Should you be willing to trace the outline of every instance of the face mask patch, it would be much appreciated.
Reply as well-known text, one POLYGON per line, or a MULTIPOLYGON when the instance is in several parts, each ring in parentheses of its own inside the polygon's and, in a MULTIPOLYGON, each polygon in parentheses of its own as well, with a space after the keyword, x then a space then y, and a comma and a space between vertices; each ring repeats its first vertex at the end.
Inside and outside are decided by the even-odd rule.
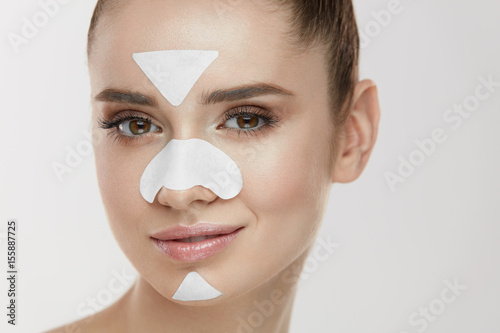
POLYGON ((165 98, 174 106, 179 106, 183 101, 203 73, 208 67, 218 56, 218 51, 194 50, 167 50, 159 51, 136 53, 132 55, 133 59, 165 98))
POLYGON ((241 190, 243 182, 241 173, 235 162, 221 150, 204 140, 194 138, 186 140, 180 140, 172 139, 159 154, 155 156, 145 169, 140 182, 140 192, 145 200, 152 203, 158 192, 163 186, 172 190, 186 190, 198 185, 209 189, 222 199, 230 199, 236 196, 241 190))
POLYGON ((214 288, 207 282, 196 272, 192 271, 193 272, 188 273, 179 287, 175 293, 172 298, 176 300, 184 301, 188 301, 209 300, 218 297, 223 294, 214 288))

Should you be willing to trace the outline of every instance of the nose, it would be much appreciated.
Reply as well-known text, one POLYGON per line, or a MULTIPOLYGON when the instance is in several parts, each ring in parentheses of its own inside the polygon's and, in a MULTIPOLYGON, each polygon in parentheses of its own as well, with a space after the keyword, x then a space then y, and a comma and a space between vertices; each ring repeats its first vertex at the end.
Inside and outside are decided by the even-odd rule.
POLYGON ((216 199, 217 195, 209 189, 198 185, 186 190, 173 190, 162 187, 158 193, 157 198, 158 202, 163 205, 179 210, 186 210, 188 209, 197 203, 200 204, 208 204, 216 199))

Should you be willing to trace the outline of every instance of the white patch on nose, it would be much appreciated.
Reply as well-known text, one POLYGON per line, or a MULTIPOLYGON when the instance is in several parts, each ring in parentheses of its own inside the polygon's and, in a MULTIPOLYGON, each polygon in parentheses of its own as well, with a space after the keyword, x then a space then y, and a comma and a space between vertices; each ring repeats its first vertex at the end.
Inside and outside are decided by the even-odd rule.
POLYGON ((241 191, 243 183, 241 172, 234 161, 222 151, 205 140, 194 138, 186 140, 180 140, 172 139, 161 152, 156 155, 146 168, 140 180, 140 192, 145 200, 152 203, 158 192, 163 186, 172 190, 186 190, 198 185, 209 189, 222 199, 230 199, 234 197, 241 191))
POLYGON ((213 287, 207 282, 196 272, 192 271, 193 272, 188 273, 179 287, 175 293, 172 297, 173 299, 183 301, 188 301, 209 300, 218 297, 223 294, 213 287))
POLYGON ((133 59, 165 98, 174 106, 179 106, 183 101, 199 78, 208 67, 218 56, 218 51, 194 50, 167 50, 163 51, 157 51, 132 54, 133 59))

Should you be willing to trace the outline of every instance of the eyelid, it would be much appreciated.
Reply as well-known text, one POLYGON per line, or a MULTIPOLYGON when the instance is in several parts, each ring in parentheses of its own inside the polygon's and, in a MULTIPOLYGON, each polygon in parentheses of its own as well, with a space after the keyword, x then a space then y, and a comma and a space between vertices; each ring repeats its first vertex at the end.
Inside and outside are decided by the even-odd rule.
POLYGON ((142 120, 147 121, 159 128, 162 132, 162 125, 149 115, 145 113, 137 111, 131 110, 124 110, 118 112, 113 115, 108 119, 104 117, 98 120, 98 124, 100 128, 107 129, 111 129, 117 127, 119 124, 129 120, 142 120))
POLYGON ((154 134, 161 133, 163 130, 162 126, 151 116, 142 112, 130 110, 123 110, 125 111, 120 111, 112 115, 110 119, 102 118, 97 120, 99 127, 108 131, 107 135, 114 138, 113 142, 123 143, 127 145, 135 143, 145 143, 149 140, 152 140, 154 134), (143 120, 149 122, 158 128, 159 131, 149 132, 139 135, 125 135, 118 127, 119 125, 132 120, 143 120))
POLYGON ((262 107, 253 105, 244 105, 235 107, 227 111, 222 115, 221 119, 222 124, 217 127, 219 129, 223 129, 229 132, 236 131, 239 137, 243 132, 246 136, 250 135, 254 136, 258 134, 258 132, 264 132, 274 127, 280 126, 281 117, 280 117, 274 112, 262 107), (264 124, 256 128, 249 128, 247 129, 231 127, 226 127, 225 124, 230 120, 239 116, 253 116, 258 117, 264 120, 266 122, 264 124))
POLYGON ((232 108, 225 112, 222 118, 224 122, 237 116, 243 116, 248 115, 260 117, 267 120, 271 122, 280 122, 281 118, 271 111, 265 108, 259 106, 251 105, 243 105, 232 108))
MULTIPOLYGON (((141 140, 152 139, 151 135, 163 132, 163 126, 147 113, 133 110, 124 110, 115 113, 108 119, 104 118, 98 119, 99 127, 105 129, 109 130, 108 135, 115 136, 114 142, 125 140, 126 144, 141 140), (119 124, 123 123, 128 120, 142 120, 147 121, 158 128, 158 131, 133 136, 127 135, 118 129, 119 124)), ((280 126, 281 117, 273 111, 261 106, 255 105, 240 105, 232 108, 224 112, 219 121, 218 129, 224 129, 229 132, 236 131, 239 137, 242 132, 247 135, 257 135, 257 132, 270 130, 271 128, 280 126), (254 116, 263 119, 266 123, 256 128, 248 128, 248 129, 228 127, 224 126, 227 121, 239 116, 254 116)))

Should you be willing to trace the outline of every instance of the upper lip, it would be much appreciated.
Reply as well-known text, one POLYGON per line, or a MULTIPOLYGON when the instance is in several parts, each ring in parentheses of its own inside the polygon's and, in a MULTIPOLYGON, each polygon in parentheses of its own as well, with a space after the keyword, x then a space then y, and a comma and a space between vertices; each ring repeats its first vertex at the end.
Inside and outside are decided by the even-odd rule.
POLYGON ((189 226, 183 225, 178 225, 174 226, 162 231, 155 233, 150 237, 160 240, 165 241, 169 240, 182 239, 191 237, 206 236, 222 234, 228 234, 233 232, 242 227, 243 226, 234 226, 218 224, 204 223, 198 223, 198 224, 189 226))

